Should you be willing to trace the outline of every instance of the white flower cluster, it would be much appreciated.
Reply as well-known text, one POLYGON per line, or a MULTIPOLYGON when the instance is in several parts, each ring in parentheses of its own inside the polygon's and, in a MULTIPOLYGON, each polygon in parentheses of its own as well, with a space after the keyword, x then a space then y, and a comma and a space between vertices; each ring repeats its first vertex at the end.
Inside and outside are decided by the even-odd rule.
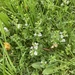
POLYGON ((42 64, 47 64, 47 61, 42 60, 41 63, 42 64))
POLYGON ((59 42, 65 42, 66 40, 65 41, 64 36, 62 32, 60 32, 60 38, 63 39, 59 42))
POLYGON ((62 1, 66 4, 69 4, 70 1, 68 0, 64 0, 62 1))
POLYGON ((35 56, 33 55, 37 56, 38 54, 38 52, 33 50, 31 50, 30 53, 31 56, 35 56))
POLYGON ((38 54, 37 51, 34 51, 34 55, 37 55, 38 54))
POLYGON ((38 50, 38 43, 34 42, 36 43, 31 44, 34 45, 29 48, 31 49, 30 52, 31 56, 36 55, 38 55, 37 48, 38 50))
POLYGON ((61 6, 64 6, 66 4, 67 5, 71 2, 68 0, 63 0, 63 3, 61 3, 61 6))
POLYGON ((57 48, 58 46, 58 44, 56 42, 52 44, 54 45, 51 46, 51 48, 57 48))
MULTIPOLYGON (((22 24, 16 24, 16 26, 19 30, 22 26, 22 24)), ((26 24, 25 22, 25 26, 28 26, 27 22, 26 24)))

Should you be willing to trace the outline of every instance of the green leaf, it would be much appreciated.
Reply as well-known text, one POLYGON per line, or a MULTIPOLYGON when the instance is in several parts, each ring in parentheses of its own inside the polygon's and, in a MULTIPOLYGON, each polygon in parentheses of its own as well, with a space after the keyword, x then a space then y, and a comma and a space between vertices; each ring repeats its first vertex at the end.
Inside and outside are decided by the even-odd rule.
POLYGON ((43 73, 44 75, 47 74, 52 74, 56 72, 57 72, 58 69, 57 68, 49 67, 45 69, 44 69, 43 73))
POLYGON ((9 21, 10 19, 9 18, 5 13, 1 12, 0 15, 0 20, 7 26, 5 27, 9 27, 9 21))
POLYGON ((31 66, 36 69, 40 69, 42 67, 40 65, 42 64, 39 62, 35 62, 37 63, 33 63, 31 66))
POLYGON ((31 75, 39 75, 38 72, 39 71, 34 71, 34 73, 33 71, 31 75))

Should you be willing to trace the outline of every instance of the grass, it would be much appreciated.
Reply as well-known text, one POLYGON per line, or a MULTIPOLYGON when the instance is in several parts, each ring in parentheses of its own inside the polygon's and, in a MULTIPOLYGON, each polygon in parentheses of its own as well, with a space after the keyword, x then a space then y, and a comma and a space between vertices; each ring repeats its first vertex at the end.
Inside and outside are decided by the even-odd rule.
POLYGON ((74 0, 0 0, 0 75, 75 75, 75 25, 75 4, 74 0), (3 43, 8 43, 9 45, 6 44, 6 45, 3 43), (8 46, 11 45, 11 47, 8 46))

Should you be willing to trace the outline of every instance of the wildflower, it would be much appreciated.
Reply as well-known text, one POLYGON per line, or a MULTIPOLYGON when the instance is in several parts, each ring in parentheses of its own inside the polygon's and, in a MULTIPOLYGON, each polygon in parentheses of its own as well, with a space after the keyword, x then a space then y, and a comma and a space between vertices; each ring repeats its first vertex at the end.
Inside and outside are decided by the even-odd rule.
POLYGON ((20 29, 21 28, 21 24, 17 24, 17 28, 20 29))
POLYGON ((43 35, 41 34, 40 32, 38 35, 39 37, 43 35))
POLYGON ((34 45, 29 48, 33 50, 30 51, 31 56, 36 55, 39 53, 36 51, 38 48, 38 43, 34 42, 36 43, 31 43, 34 45))
POLYGON ((55 43, 51 46, 51 48, 55 48, 56 47, 57 49, 58 45, 59 44, 55 43))
POLYGON ((34 49, 37 50, 38 48, 38 46, 34 46, 34 49))
POLYGON ((11 45, 7 42, 4 42, 4 46, 6 50, 10 50, 11 49, 11 45))
POLYGON ((37 36, 36 32, 34 35, 35 36, 37 36))
POLYGON ((41 65, 43 62, 44 61, 41 61, 41 65))
POLYGON ((34 55, 37 55, 38 54, 37 51, 34 51, 34 55))
POLYGON ((64 3, 68 5, 70 2, 69 0, 64 0, 64 3))
POLYGON ((38 42, 37 44, 36 42, 32 44, 34 45, 30 47, 30 49, 34 49, 37 50, 38 48, 38 42))
POLYGON ((33 56, 34 51, 32 50, 30 50, 30 55, 33 56))
POLYGON ((69 3, 69 1, 66 1, 67 6, 69 3))
POLYGON ((44 63, 46 64, 48 62, 45 61, 44 63))
POLYGON ((66 2, 67 0, 62 1, 66 4, 66 2))
POLYGON ((38 46, 38 43, 35 42, 34 45, 38 46))
POLYGON ((36 42, 32 44, 34 45, 30 47, 30 49, 34 49, 37 50, 38 48, 38 42, 37 44, 36 42))
POLYGON ((52 48, 54 48, 53 44, 51 47, 52 48))
POLYGON ((60 37, 63 38, 64 37, 61 33, 60 37))
POLYGON ((61 31, 60 34, 63 34, 61 31))
POLYGON ((7 33, 9 31, 6 26, 5 28, 4 26, 4 29, 7 33))
POLYGON ((27 22, 25 25, 26 26, 28 26, 27 22))
POLYGON ((61 42, 65 42, 67 40, 63 39, 62 38, 61 42))
POLYGON ((61 3, 61 6, 64 6, 64 3, 61 3))
POLYGON ((35 47, 33 48, 37 50, 38 48, 38 43, 35 42, 33 46, 35 47))
POLYGON ((30 49, 33 49, 33 46, 31 46, 30 49))
POLYGON ((58 47, 58 44, 55 43, 54 45, 53 43, 54 47, 58 47))
POLYGON ((42 63, 46 64, 47 62, 43 60, 39 63, 44 64, 42 63))

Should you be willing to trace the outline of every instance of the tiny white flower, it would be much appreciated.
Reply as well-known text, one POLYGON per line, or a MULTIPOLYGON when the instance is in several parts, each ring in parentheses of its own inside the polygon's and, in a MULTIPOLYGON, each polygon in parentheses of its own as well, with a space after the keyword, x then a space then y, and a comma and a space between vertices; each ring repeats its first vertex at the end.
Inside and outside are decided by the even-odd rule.
POLYGON ((66 4, 69 4, 70 1, 68 0, 64 0, 65 5, 66 4))
POLYGON ((66 1, 66 4, 69 4, 69 1, 66 1))
POLYGON ((4 30, 8 32, 9 30, 8 31, 7 27, 4 27, 4 30))
POLYGON ((33 50, 30 50, 30 55, 33 56, 34 55, 33 52, 34 54, 33 50))
POLYGON ((63 38, 64 37, 61 33, 60 37, 63 38))
POLYGON ((51 48, 54 48, 54 45, 52 45, 51 48))
POLYGON ((67 40, 63 39, 62 38, 61 42, 65 42, 67 40))
POLYGON ((30 49, 33 49, 33 46, 31 46, 30 49))
POLYGON ((38 46, 38 43, 35 42, 34 44, 36 45, 34 46, 38 46))
POLYGON ((39 37, 43 35, 41 34, 40 32, 38 35, 39 37))
POLYGON ((61 3, 61 6, 64 6, 64 3, 61 3))
POLYGON ((36 32, 34 35, 35 36, 37 36, 36 32))
POLYGON ((42 60, 40 63, 42 64, 42 63, 46 64, 47 62, 42 60))
POLYGON ((68 0, 63 0, 63 1, 66 5, 66 1, 68 0))
POLYGON ((38 54, 36 50, 34 53, 34 55, 37 55, 38 54))
POLYGON ((34 49, 37 50, 38 48, 38 43, 34 42, 36 43, 32 43, 34 49))
POLYGON ((43 61, 40 62, 43 63, 43 61))
POLYGON ((34 46, 34 49, 37 50, 38 49, 38 45, 34 46))
POLYGON ((22 24, 17 24, 17 28, 20 29, 21 25, 22 24))
POLYGON ((39 23, 35 22, 36 25, 39 23))
POLYGON ((53 46, 57 48, 58 46, 58 44, 57 43, 52 44, 55 45, 53 46))
POLYGON ((28 26, 27 22, 25 25, 26 26, 28 26))
POLYGON ((60 34, 63 34, 61 31, 60 34))
POLYGON ((45 65, 47 63, 45 60, 45 65))

